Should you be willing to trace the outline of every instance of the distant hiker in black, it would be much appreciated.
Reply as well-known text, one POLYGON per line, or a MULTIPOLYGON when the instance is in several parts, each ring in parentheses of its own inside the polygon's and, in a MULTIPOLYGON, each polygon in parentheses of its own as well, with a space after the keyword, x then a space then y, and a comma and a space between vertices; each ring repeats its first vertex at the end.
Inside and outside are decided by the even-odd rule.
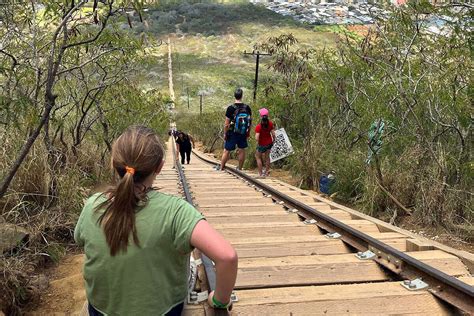
POLYGON ((189 135, 181 131, 180 130, 177 134, 176 142, 177 150, 180 154, 181 158, 181 164, 184 164, 185 160, 185 156, 186 156, 186 160, 188 165, 190 162, 190 157, 192 149, 195 146, 193 138, 189 135))
POLYGON ((238 169, 241 170, 243 166, 245 158, 245 150, 248 146, 247 140, 250 134, 251 124, 251 108, 242 102, 243 93, 242 89, 239 88, 234 92, 235 102, 227 108, 225 116, 224 137, 225 141, 224 150, 221 161, 221 165, 216 167, 216 170, 223 170, 227 161, 229 160, 230 152, 234 150, 237 146, 239 149, 239 153, 238 157, 239 163, 238 169))

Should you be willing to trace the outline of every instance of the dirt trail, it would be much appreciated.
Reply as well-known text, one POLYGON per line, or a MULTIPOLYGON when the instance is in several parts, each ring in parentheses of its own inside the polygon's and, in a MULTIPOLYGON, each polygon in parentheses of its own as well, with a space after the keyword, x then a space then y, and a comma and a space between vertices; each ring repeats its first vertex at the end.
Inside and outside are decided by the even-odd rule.
POLYGON ((64 258, 58 267, 53 271, 54 279, 50 281, 50 286, 47 291, 47 293, 42 294, 38 310, 27 313, 27 315, 50 315, 55 314, 80 315, 84 305, 86 298, 82 273, 83 261, 83 254, 79 254, 77 255, 71 255, 64 258))

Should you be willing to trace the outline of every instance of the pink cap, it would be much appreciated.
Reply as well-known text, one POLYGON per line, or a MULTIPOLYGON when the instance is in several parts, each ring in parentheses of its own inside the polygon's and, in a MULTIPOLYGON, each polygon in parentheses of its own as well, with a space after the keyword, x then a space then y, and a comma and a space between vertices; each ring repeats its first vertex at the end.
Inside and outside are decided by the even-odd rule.
POLYGON ((269 112, 268 109, 264 108, 260 108, 262 109, 259 109, 259 113, 261 117, 266 116, 268 116, 269 112))

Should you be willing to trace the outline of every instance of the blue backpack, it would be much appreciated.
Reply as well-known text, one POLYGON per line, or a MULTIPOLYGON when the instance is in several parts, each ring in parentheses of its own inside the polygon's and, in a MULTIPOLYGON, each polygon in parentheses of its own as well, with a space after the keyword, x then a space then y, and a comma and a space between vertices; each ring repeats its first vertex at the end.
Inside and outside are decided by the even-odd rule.
POLYGON ((234 127, 233 131, 239 134, 246 135, 250 126, 250 115, 247 111, 247 105, 243 104, 239 106, 234 105, 235 109, 234 116, 234 127))

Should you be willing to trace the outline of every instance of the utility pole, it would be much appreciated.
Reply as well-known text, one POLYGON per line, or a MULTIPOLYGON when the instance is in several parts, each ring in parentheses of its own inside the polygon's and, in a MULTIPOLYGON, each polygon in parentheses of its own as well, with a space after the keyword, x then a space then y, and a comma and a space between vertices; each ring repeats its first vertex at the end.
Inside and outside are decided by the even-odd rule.
POLYGON ((189 93, 189 89, 190 88, 186 87, 187 99, 187 105, 189 111, 190 106, 189 93))
POLYGON ((258 80, 259 62, 260 56, 269 56, 272 54, 266 53, 262 53, 257 50, 257 51, 254 50, 250 53, 244 51, 244 55, 251 55, 256 56, 256 67, 255 71, 254 88, 254 92, 253 97, 254 103, 256 100, 257 88, 258 80))
POLYGON ((199 94, 200 98, 200 115, 202 115, 202 111, 203 103, 202 102, 203 98, 203 94, 201 93, 199 94))

